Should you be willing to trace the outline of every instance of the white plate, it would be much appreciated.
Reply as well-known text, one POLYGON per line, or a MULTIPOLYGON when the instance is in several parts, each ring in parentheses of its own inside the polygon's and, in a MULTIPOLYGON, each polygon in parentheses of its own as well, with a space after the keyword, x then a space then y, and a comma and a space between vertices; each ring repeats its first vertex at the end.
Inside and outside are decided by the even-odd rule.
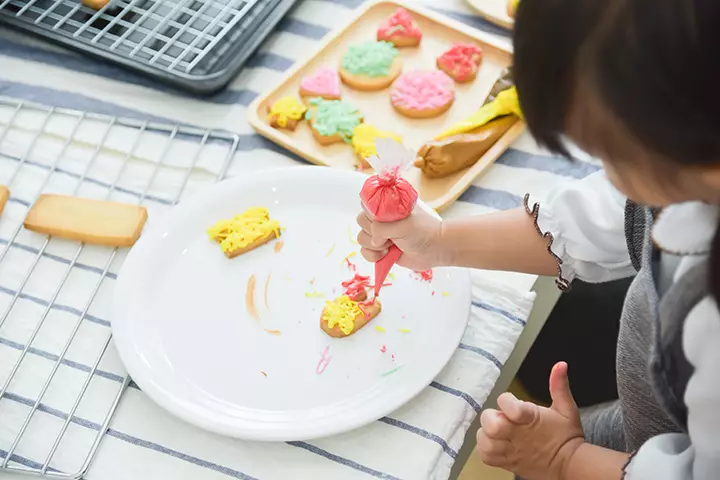
POLYGON ((477 12, 481 16, 487 20, 495 24, 508 29, 512 29, 514 25, 514 19, 507 14, 507 0, 466 0, 477 12))
MULTIPOLYGON (((343 258, 359 248, 351 239, 356 233, 355 218, 360 208, 358 194, 365 178, 362 174, 319 167, 304 166, 262 172, 224 182, 173 209, 163 221, 148 227, 125 261, 115 291, 112 325, 116 346, 132 378, 155 402, 179 417, 204 429, 245 439, 281 441, 317 438, 358 428, 390 413, 418 394, 440 372, 457 347, 467 323, 471 298, 469 275, 462 269, 436 268, 431 284, 417 279, 412 272, 395 266, 393 284, 382 289, 383 312, 367 326, 348 338, 332 339, 319 329, 319 317, 324 304, 323 298, 307 298, 306 292, 323 292, 328 299, 339 294, 339 282, 353 276, 343 258), (251 206, 266 206, 285 228, 282 237, 284 248, 277 254, 272 243, 229 261, 204 232, 216 221, 242 211, 251 206), (246 286, 253 273, 257 280, 256 301, 261 321, 254 320, 246 311, 246 286), (322 352, 327 346, 332 359, 322 375, 315 372, 322 352), (264 307, 264 284, 269 274, 268 310, 264 307), (281 330, 279 337, 266 332, 264 328, 281 330), (403 367, 388 376, 381 375, 398 366, 403 367), (374 326, 382 326, 387 332, 379 332, 374 326)), ((358 254, 351 258, 362 274, 372 274, 372 268, 358 254)))

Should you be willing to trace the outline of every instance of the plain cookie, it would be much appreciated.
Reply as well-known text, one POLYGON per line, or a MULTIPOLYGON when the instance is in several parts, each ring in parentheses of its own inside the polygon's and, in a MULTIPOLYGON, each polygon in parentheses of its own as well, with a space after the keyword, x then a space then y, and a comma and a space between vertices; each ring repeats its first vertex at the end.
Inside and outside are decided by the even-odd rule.
POLYGON ((6 203, 9 197, 9 191, 7 187, 0 185, 0 213, 1 215, 3 211, 6 203))
POLYGON ((58 195, 40 195, 40 197, 30 210, 24 221, 24 228, 36 232, 86 243, 119 247, 128 247, 135 244, 147 219, 147 210, 143 207, 114 202, 58 195))

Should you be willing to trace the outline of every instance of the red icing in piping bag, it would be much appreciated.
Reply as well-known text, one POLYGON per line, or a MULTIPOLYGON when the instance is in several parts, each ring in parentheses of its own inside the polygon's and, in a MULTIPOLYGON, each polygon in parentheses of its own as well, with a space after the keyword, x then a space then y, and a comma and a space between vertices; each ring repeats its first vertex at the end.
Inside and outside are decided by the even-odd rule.
MULTIPOLYGON (((366 180, 361 190, 360 195, 364 209, 371 216, 374 221, 383 222, 397 221, 409 217, 417 201, 418 193, 409 182, 400 176, 400 172, 414 160, 414 154, 395 141, 389 138, 379 138, 375 141, 378 156, 367 159, 377 173, 366 180)), ((378 296, 385 279, 403 252, 393 243, 384 257, 375 263, 374 294, 378 296)))

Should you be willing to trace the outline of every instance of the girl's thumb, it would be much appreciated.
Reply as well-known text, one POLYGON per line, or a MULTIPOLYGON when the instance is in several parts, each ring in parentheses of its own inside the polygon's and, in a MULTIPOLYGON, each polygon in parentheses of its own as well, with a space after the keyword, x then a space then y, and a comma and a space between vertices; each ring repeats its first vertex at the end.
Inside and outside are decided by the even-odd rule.
POLYGON ((552 404, 551 408, 567 418, 570 418, 577 415, 578 409, 570 388, 569 380, 567 375, 568 371, 568 365, 564 362, 559 362, 553 368, 550 375, 549 386, 550 395, 552 399, 552 404))

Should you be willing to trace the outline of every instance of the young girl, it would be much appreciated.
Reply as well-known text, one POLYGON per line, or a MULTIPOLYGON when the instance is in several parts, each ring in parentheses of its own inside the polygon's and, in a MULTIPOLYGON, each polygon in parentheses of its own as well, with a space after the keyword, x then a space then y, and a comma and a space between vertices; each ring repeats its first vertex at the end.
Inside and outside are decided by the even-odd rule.
POLYGON ((520 101, 529 129, 542 146, 565 155, 568 140, 603 161, 605 170, 554 192, 544 205, 523 208, 479 217, 439 221, 417 209, 408 219, 393 223, 374 223, 362 213, 357 217, 362 230, 358 237, 364 257, 373 262, 384 256, 389 239, 402 248, 401 265, 420 270, 442 265, 508 270, 558 276, 557 284, 564 290, 574 278, 597 282, 636 275, 626 299, 617 349, 618 402, 579 413, 569 390, 566 363, 557 364, 549 376, 553 405, 546 409, 505 394, 498 399, 499 410, 483 411, 477 449, 487 464, 503 467, 529 480, 615 480, 707 480, 720 478, 720 315, 716 302, 720 294, 720 236, 717 232, 720 197, 720 2, 713 0, 521 0, 516 19, 514 73, 520 101))

